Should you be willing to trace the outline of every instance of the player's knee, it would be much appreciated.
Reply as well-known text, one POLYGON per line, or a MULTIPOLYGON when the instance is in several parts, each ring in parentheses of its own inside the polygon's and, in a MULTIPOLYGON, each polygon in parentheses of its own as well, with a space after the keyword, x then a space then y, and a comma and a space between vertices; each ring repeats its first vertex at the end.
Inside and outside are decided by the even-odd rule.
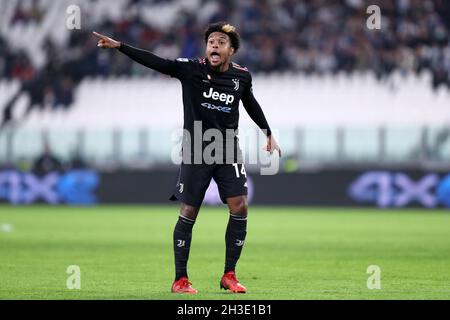
POLYGON ((229 203, 229 208, 231 213, 236 215, 247 216, 248 205, 246 197, 238 197, 240 198, 233 199, 233 201, 229 203))
POLYGON ((195 221, 198 214, 199 208, 182 203, 180 209, 180 213, 182 216, 195 221))

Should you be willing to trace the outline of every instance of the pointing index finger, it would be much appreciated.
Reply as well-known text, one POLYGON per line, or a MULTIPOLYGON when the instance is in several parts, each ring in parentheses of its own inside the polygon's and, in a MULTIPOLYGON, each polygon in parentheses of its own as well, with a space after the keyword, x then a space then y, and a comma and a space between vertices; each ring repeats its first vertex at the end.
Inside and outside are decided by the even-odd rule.
POLYGON ((107 40, 107 37, 94 31, 93 30, 93 34, 101 39, 106 40, 107 40))

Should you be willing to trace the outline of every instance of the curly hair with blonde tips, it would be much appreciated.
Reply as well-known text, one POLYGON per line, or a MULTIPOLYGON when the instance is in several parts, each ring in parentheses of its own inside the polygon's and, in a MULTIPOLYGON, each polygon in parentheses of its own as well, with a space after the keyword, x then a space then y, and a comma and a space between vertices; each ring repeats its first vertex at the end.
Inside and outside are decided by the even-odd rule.
POLYGON ((236 28, 233 26, 229 24, 226 24, 222 26, 222 30, 227 33, 234 32, 235 32, 236 28))
POLYGON ((240 46, 240 37, 236 30, 236 28, 230 24, 226 22, 217 22, 219 23, 214 23, 209 25, 204 34, 204 39, 205 43, 207 43, 209 35, 214 32, 220 32, 228 35, 230 39, 231 43, 231 45, 234 49, 235 54, 237 52, 240 46))

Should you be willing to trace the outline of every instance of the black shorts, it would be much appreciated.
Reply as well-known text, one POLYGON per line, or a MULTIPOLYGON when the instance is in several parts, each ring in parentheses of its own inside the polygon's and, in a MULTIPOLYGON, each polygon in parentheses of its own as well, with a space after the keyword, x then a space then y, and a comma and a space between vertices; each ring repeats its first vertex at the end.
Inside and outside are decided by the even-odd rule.
POLYGON ((174 201, 179 200, 184 203, 196 207, 200 207, 212 177, 217 184, 220 197, 224 204, 227 198, 244 195, 247 195, 247 177, 243 163, 227 164, 186 164, 182 163, 175 188, 170 200, 174 201))

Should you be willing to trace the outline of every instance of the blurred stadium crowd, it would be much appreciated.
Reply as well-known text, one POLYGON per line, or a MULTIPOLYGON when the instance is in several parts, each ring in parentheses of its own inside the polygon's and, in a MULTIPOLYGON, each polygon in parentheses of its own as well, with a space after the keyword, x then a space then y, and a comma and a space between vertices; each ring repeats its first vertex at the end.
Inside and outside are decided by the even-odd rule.
MULTIPOLYGON (((425 68, 433 72, 433 86, 445 85, 450 87, 450 2, 445 0, 402 0, 370 1, 381 7, 382 19, 382 30, 369 30, 366 26, 368 1, 358 0, 316 0, 312 1, 296 0, 200 1, 193 1, 194 9, 188 10, 176 6, 179 1, 135 0, 126 0, 124 12, 116 20, 106 16, 83 25, 81 30, 74 30, 70 32, 66 43, 54 43, 50 37, 46 38, 41 49, 46 53, 43 66, 39 68, 32 63, 29 52, 12 47, 4 29, 0 36, 0 78, 19 79, 31 96, 31 105, 69 106, 73 100, 73 87, 84 77, 90 75, 136 75, 153 72, 139 67, 123 56, 111 51, 98 50, 90 33, 94 29, 135 46, 147 49, 167 58, 203 56, 202 32, 209 22, 226 20, 237 26, 242 36, 242 49, 235 58, 236 62, 246 66, 253 72, 294 71, 309 73, 335 73, 341 71, 373 70, 379 78, 386 76, 395 70, 419 72, 425 68), (172 4, 178 16, 168 25, 155 24, 142 13, 145 8, 165 5, 172 4)), ((38 0, 18 1, 11 19, 2 28, 19 24, 39 24, 47 12, 38 0)))

